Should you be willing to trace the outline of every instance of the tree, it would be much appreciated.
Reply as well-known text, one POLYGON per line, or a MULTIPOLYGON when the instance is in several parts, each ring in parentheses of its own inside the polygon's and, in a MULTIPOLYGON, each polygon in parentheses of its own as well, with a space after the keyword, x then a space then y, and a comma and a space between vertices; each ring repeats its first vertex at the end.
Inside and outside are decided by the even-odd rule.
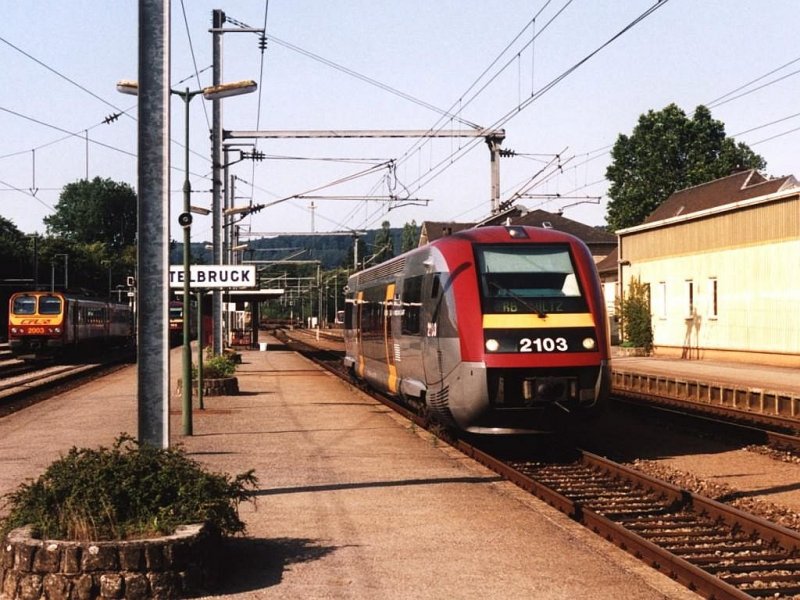
POLYGON ((381 225, 381 230, 375 235, 373 251, 373 259, 371 263, 378 264, 394 257, 394 244, 389 221, 384 221, 381 225))
POLYGON ((12 221, 0 216, 0 278, 14 278, 31 277, 33 260, 31 248, 32 244, 27 240, 25 234, 20 231, 12 221))
POLYGON ((413 221, 404 225, 401 236, 401 254, 415 248, 418 246, 419 230, 415 220, 411 220, 413 221))
POLYGON ((712 119, 709 109, 701 105, 696 108, 692 119, 688 119, 685 113, 674 103, 657 112, 651 110, 641 116, 631 135, 620 134, 611 152, 612 162, 607 169, 606 177, 610 182, 607 221, 611 231, 639 224, 673 192, 704 183, 747 169, 764 169, 767 162, 746 145, 726 136, 723 122, 712 119))
POLYGON ((74 242, 90 244, 98 242, 104 243, 110 251, 118 251, 135 243, 137 227, 137 215, 136 194, 128 184, 97 177, 91 181, 84 179, 65 186, 56 205, 56 212, 44 219, 48 232, 74 242))

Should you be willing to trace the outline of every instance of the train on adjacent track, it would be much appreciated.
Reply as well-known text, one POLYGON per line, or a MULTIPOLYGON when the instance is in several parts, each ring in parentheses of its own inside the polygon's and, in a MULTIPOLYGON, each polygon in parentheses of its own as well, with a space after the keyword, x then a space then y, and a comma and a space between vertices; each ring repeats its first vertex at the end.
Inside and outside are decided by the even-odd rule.
MULTIPOLYGON (((184 319, 184 308, 182 300, 171 300, 169 303, 169 341, 171 346, 179 345, 183 343, 184 319)), ((189 332, 189 338, 193 340, 197 338, 198 333, 197 304, 193 299, 190 303, 189 332)))
POLYGON ((345 365, 354 377, 397 397, 448 426, 471 433, 488 434, 530 433, 555 430, 602 410, 610 390, 610 351, 607 315, 595 263, 586 245, 576 237, 556 230, 517 226, 495 226, 470 229, 439 239, 349 277, 344 314, 345 365))
POLYGON ((25 291, 12 294, 9 300, 8 343, 13 356, 27 360, 37 360, 53 358, 73 358, 89 351, 103 350, 115 346, 124 346, 132 343, 134 335, 132 309, 126 304, 116 303, 58 291, 25 291))

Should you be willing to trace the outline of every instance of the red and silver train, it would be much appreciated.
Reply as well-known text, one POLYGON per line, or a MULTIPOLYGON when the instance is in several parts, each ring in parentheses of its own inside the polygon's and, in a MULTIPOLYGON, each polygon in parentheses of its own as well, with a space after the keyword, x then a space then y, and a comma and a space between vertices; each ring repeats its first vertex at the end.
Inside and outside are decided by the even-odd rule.
POLYGON ((349 277, 344 325, 345 365, 354 376, 417 407, 448 426, 474 433, 526 433, 552 430, 577 417, 595 414, 603 407, 610 389, 610 356, 607 315, 594 262, 586 245, 575 237, 555 230, 513 226, 493 226, 466 230, 437 240, 349 277))
POLYGON ((64 357, 73 356, 87 350, 127 344, 133 340, 133 322, 131 309, 128 305, 108 302, 59 292, 30 291, 14 293, 9 300, 8 342, 13 355, 20 358, 33 360, 59 356, 64 357))

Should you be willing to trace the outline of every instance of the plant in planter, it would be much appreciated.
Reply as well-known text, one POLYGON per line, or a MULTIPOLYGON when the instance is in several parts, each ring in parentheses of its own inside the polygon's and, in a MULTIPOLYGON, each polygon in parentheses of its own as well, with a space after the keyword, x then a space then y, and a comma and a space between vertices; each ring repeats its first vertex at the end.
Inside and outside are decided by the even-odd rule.
MULTIPOLYGON (((231 354, 214 354, 209 347, 203 363, 203 389, 204 395, 233 395, 239 393, 238 381, 235 375, 237 364, 231 354)), ((193 390, 197 388, 198 370, 197 364, 192 365, 193 390)))
POLYGON ((0 592, 12 597, 124 597, 128 598, 181 597, 213 586, 218 574, 219 537, 245 532, 245 525, 237 515, 240 502, 252 500, 257 481, 252 470, 232 477, 207 472, 180 448, 162 449, 140 444, 123 433, 111 448, 85 449, 74 448, 49 466, 38 479, 26 482, 4 497, 8 515, 0 521, 0 533, 5 541, 0 549, 0 592))
POLYGON ((235 476, 208 473, 179 447, 163 449, 140 443, 124 433, 115 442, 112 448, 87 449, 73 447, 66 455, 52 463, 38 479, 20 484, 17 490, 6 495, 6 507, 10 509, 8 515, 0 521, 0 534, 6 535, 11 528, 30 524, 38 537, 74 540, 119 540, 169 534, 179 525, 204 522, 221 534, 234 534, 244 532, 245 526, 238 516, 238 505, 243 501, 252 499, 257 480, 252 470, 235 476))
MULTIPOLYGON (((213 379, 221 379, 233 376, 236 370, 236 364, 231 356, 227 354, 213 354, 209 348, 203 363, 203 374, 204 378, 213 379)), ((197 365, 193 365, 192 374, 193 378, 197 378, 197 365)))

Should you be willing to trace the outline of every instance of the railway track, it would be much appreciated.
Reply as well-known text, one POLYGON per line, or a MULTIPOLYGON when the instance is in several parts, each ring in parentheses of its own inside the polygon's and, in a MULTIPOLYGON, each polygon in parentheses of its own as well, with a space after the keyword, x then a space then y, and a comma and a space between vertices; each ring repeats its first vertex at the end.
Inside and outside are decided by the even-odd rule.
POLYGON ((577 456, 567 461, 503 460, 460 441, 456 446, 464 452, 622 548, 703 596, 716 599, 766 598, 792 598, 800 594, 800 534, 739 510, 661 481, 593 454, 577 451, 577 456))
POLYGON ((33 365, 10 365, 11 370, 3 370, 0 364, 0 417, 35 403, 46 399, 52 395, 82 385, 88 380, 103 376, 130 363, 132 354, 128 351, 112 353, 101 361, 83 364, 65 364, 33 365))
MULTIPOLYGON (((615 370, 613 374, 612 401, 632 405, 660 409, 675 414, 705 419, 708 424, 730 430, 738 429, 743 435, 755 436, 761 443, 800 455, 800 397, 761 388, 741 388, 721 386, 712 386, 693 380, 672 378, 661 375, 649 375, 615 370)), ((311 348, 325 348, 333 352, 343 353, 341 333, 298 329, 291 332, 295 340, 304 342, 311 348)))
MULTIPOLYGON (((449 440, 455 447, 620 547, 704 597, 716 599, 767 598, 785 599, 800 597, 800 533, 673 485, 596 455, 578 450, 566 450, 556 458, 504 458, 502 452, 486 451, 465 440, 449 440)), ((290 344, 327 368, 342 375, 341 350, 335 340, 320 340, 306 332, 293 332, 290 344)), ((420 425, 425 425, 424 420, 389 399, 380 399, 420 425)))

